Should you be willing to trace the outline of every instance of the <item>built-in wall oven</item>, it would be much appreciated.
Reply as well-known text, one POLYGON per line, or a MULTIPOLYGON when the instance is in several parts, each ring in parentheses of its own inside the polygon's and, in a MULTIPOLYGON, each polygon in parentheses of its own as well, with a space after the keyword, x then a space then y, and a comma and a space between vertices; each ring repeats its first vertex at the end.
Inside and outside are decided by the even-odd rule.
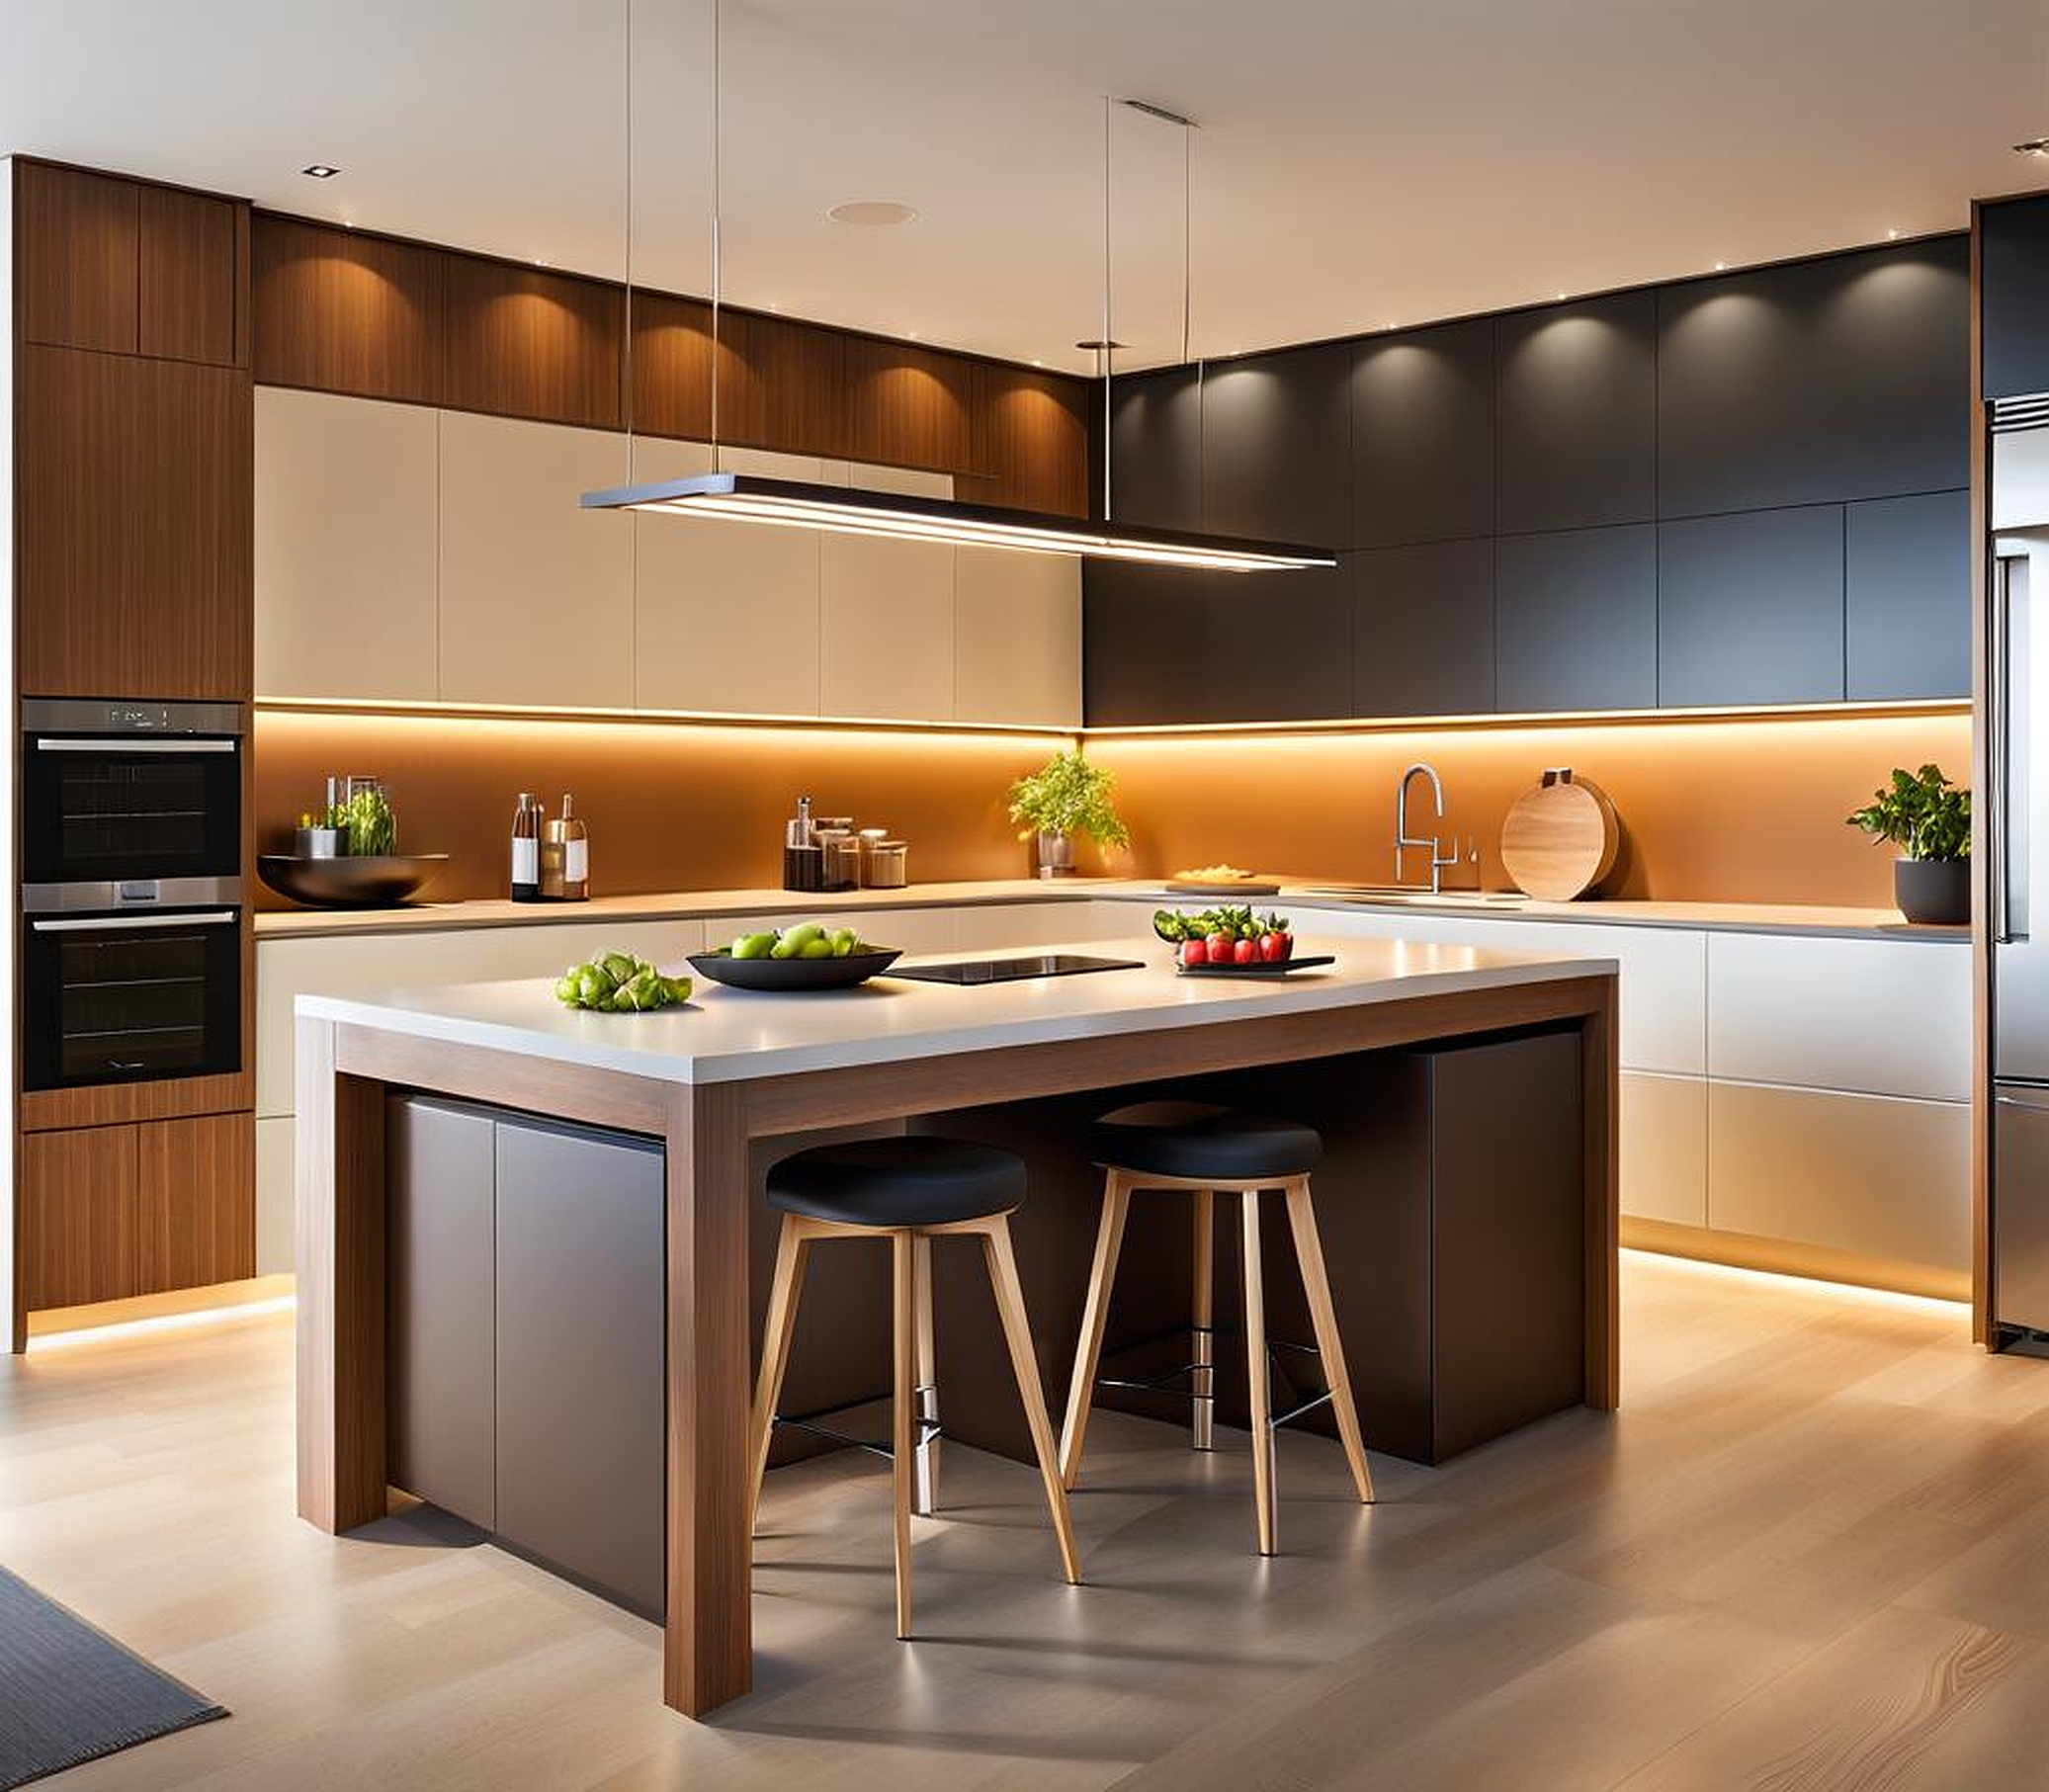
POLYGON ((35 1090, 238 1071, 242 1067, 242 719, 235 705, 134 701, 26 700, 22 706, 22 1068, 24 1089, 35 1090))

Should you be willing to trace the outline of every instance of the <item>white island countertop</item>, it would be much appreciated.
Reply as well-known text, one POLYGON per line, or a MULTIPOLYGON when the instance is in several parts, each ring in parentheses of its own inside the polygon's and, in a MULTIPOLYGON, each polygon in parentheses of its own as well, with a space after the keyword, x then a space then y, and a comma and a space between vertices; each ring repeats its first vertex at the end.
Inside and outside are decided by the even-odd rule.
MULTIPOLYGON (((365 996, 299 995, 297 1015, 674 1082, 722 1082, 1004 1048, 1238 1021, 1612 974, 1616 961, 1418 943, 1318 939, 1298 940, 1297 954, 1334 953, 1338 962, 1278 977, 1182 977, 1154 946, 1140 968, 964 986, 882 978, 850 991, 775 994, 727 988, 699 979, 691 1003, 661 1012, 615 1015, 568 1010, 555 1000, 551 980, 526 980, 404 989, 365 996)), ((1141 956, 1096 941, 1029 949, 1103 957, 1141 956)), ((1022 954, 940 954, 904 963, 1022 954)))

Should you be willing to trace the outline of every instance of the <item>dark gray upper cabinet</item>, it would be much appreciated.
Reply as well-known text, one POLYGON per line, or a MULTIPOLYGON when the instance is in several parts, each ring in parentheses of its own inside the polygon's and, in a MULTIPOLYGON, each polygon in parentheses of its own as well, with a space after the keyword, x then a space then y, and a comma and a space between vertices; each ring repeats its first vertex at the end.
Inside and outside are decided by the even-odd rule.
POLYGON ((1969 493, 1958 491, 1855 503, 1846 507, 1846 695, 1853 700, 1968 697, 1971 692, 1969 493))
POLYGON ((1494 322, 1490 317, 1362 340, 1355 344, 1351 376, 1352 494, 1353 541, 1363 549, 1487 536, 1494 530, 1494 322))
POLYGON ((1338 343, 1250 357, 1206 368, 1202 381, 1201 441, 1204 527, 1209 533, 1327 548, 1347 547, 1350 537, 1350 416, 1345 389, 1350 361, 1350 345, 1338 343))
POLYGON ((2049 196, 1988 204, 1980 213, 1982 395, 1992 398, 2049 392, 2049 196))
POLYGON ((1968 484, 1968 250, 1964 238, 1946 238, 1688 283, 1660 292, 1658 489, 1661 516, 1673 517, 1931 491, 1968 484))
POLYGON ((1111 395, 1110 511, 1115 518, 1136 524, 1195 531, 1202 529, 1202 391, 1195 368, 1178 368, 1115 379, 1111 395))
POLYGON ((1844 694, 1843 509, 1837 504, 1665 522, 1659 525, 1659 703, 1665 707, 1775 704, 1841 700, 1844 694))
POLYGON ((1650 708, 1658 702, 1657 545, 1653 524, 1500 538, 1495 558, 1496 705, 1508 713, 1650 708))
POLYGON ((1084 716, 1090 726, 1335 719, 1351 715, 1352 612, 1353 572, 1349 555, 1336 568, 1243 573, 1208 572, 1095 560, 1084 566, 1084 716))
POLYGON ((1655 294, 1641 291, 1502 316, 1497 322, 1497 529, 1504 535, 1649 521, 1656 515, 1655 451, 1658 432, 1655 294))
POLYGON ((1355 556, 1357 580, 1353 633, 1353 715, 1374 717, 1487 714, 1495 708, 1494 543, 1484 539, 1363 552, 1355 556))

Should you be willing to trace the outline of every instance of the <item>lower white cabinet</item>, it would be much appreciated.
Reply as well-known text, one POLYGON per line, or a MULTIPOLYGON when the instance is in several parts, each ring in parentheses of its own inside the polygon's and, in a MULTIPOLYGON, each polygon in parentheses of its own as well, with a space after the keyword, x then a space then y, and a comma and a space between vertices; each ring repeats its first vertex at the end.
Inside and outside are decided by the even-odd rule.
POLYGON ((1708 1224, 1716 1230, 1796 1240, 1860 1254, 1964 1271, 1970 1264, 1969 1107, 1964 1104, 1718 1081, 1708 1089, 1708 1224))
POLYGON ((1708 1084, 1703 1078, 1626 1071, 1620 1075, 1620 1208, 1625 1215, 1695 1228, 1708 1226, 1708 1084))

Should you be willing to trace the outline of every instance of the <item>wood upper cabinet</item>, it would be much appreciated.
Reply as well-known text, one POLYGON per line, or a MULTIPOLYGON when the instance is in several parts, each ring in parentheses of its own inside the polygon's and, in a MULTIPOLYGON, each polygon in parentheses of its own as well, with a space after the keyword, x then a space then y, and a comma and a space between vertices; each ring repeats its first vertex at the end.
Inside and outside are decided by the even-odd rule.
POLYGON ((585 279, 450 252, 443 257, 445 310, 442 402, 455 408, 602 428, 617 428, 622 420, 623 291, 617 287, 585 279))
POLYGON ((233 200, 24 160, 18 164, 20 333, 26 342, 227 366, 248 365, 248 209, 233 200))
POLYGON ((955 494, 961 500, 1083 518, 1089 512, 1090 443, 1087 384, 1067 377, 984 362, 977 367, 972 460, 975 471, 955 477, 955 494))
MULTIPOLYGON (((703 301, 636 290, 630 304, 631 352, 629 410, 624 423, 636 432, 706 442, 712 435, 713 340, 711 306, 703 301)), ((738 377, 737 360, 728 341, 722 346, 721 388, 729 387, 738 377)), ((721 338, 733 319, 728 315, 721 318, 721 338)))
POLYGON ((152 1293, 244 1279, 255 1274, 254 1194, 254 1119, 249 1112, 161 1121, 135 1126, 137 1293, 152 1293))
POLYGON ((839 332, 794 320, 749 313, 733 313, 728 337, 726 318, 721 323, 722 346, 730 341, 730 361, 722 357, 718 415, 720 439, 757 448, 833 458, 844 457, 847 434, 846 337, 839 332))
POLYGON ((18 677, 22 694, 246 700, 251 696, 252 603, 252 401, 248 376, 236 370, 31 345, 22 350, 17 371, 17 545, 18 677))
POLYGON ((429 247, 259 213, 253 219, 253 364, 257 382, 425 404, 439 401, 444 255, 429 247))
POLYGON ((845 338, 846 423, 841 452, 846 458, 865 463, 955 472, 973 470, 974 364, 964 358, 908 344, 862 336, 845 338))

